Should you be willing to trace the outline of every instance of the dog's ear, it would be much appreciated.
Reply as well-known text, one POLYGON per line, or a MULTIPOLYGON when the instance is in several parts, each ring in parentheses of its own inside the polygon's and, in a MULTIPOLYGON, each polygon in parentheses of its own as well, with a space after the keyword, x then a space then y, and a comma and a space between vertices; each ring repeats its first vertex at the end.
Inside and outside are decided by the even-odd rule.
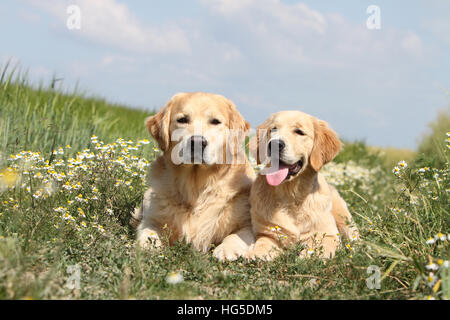
POLYGON ((243 134, 247 133, 250 129, 250 125, 243 117, 239 112, 237 109, 236 105, 230 100, 224 97, 223 98, 228 106, 229 110, 229 129, 234 130, 241 130, 243 134))
POLYGON ((145 125, 147 126, 148 130, 151 135, 158 143, 159 147, 162 151, 166 151, 168 149, 170 141, 170 134, 169 129, 170 125, 171 111, 173 105, 176 101, 182 94, 178 94, 174 95, 160 111, 154 115, 149 117, 145 121, 145 125))
POLYGON ((319 171, 325 164, 333 160, 335 156, 339 153, 342 145, 338 137, 337 133, 330 128, 326 122, 321 120, 315 119, 314 122, 314 133, 315 135, 313 148, 310 157, 310 163, 312 167, 315 171, 319 171))

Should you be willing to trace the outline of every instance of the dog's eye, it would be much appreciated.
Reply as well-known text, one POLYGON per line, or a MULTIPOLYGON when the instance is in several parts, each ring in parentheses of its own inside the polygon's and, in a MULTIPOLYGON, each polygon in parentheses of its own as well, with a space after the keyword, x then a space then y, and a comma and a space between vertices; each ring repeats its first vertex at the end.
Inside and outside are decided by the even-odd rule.
POLYGON ((176 122, 184 124, 189 122, 189 119, 187 117, 183 117, 176 120, 178 121, 176 122))
POLYGON ((277 127, 274 127, 270 130, 272 131, 276 131, 277 129, 277 127))
POLYGON ((296 128, 295 133, 299 135, 304 136, 305 134, 301 129, 297 129, 296 128))
POLYGON ((217 125, 221 123, 222 122, 215 118, 211 120, 210 123, 214 125, 217 125))

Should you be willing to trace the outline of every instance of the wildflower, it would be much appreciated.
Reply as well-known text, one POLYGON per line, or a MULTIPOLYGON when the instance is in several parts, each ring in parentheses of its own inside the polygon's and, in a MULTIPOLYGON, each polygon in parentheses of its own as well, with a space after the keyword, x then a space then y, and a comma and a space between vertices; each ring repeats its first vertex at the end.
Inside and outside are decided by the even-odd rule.
POLYGON ((86 228, 87 227, 87 223, 84 221, 83 221, 79 224, 83 227, 86 228))
POLYGON ((77 208, 78 214, 82 217, 86 217, 84 210, 81 208, 77 208))
POLYGON ((181 272, 172 272, 168 274, 166 278, 166 282, 170 284, 176 284, 180 283, 184 281, 184 278, 181 272))
POLYGON ((396 166, 397 167, 394 167, 392 171, 394 174, 394 175, 399 176, 400 174, 400 168, 396 166))
POLYGON ((106 213, 111 216, 113 215, 113 210, 112 210, 108 208, 107 210, 106 208, 106 213))
POLYGON ((62 215, 63 220, 74 221, 75 219, 70 214, 66 212, 63 216, 62 215))
POLYGON ((15 170, 11 168, 8 168, 1 171, 0 172, 0 190, 2 189, 9 188, 13 187, 19 179, 19 176, 15 170))
POLYGON ((34 178, 43 178, 43 174, 42 176, 41 172, 37 172, 34 176, 34 178))
POLYGON ((80 190, 82 187, 80 183, 80 182, 75 183, 77 184, 72 185, 72 188, 75 190, 80 190))
POLYGON ((426 269, 432 271, 438 270, 439 266, 437 264, 430 262, 427 266, 426 264, 426 269))
POLYGON ((105 233, 105 230, 103 226, 98 224, 96 226, 97 230, 101 232, 101 233, 105 233))
POLYGON ((76 196, 75 199, 76 201, 80 202, 84 203, 82 202, 86 203, 88 202, 87 200, 83 198, 82 194, 80 194, 76 196))
POLYGON ((437 281, 437 277, 433 274, 435 273, 430 272, 426 279, 427 283, 427 284, 429 287, 433 287, 433 286, 436 282, 437 281))
POLYGON ((405 169, 406 169, 408 165, 407 164, 403 159, 402 161, 401 161, 397 164, 400 168, 405 169))
POLYGON ((37 191, 33 194, 33 197, 36 199, 38 199, 42 197, 42 192, 43 191, 39 190, 37 191))
POLYGON ((68 181, 61 187, 64 189, 70 191, 72 188, 72 186, 71 186, 69 181, 68 181))
POLYGON ((60 206, 56 208, 55 207, 54 211, 60 213, 64 213, 68 210, 65 208, 60 206))
POLYGON ((447 239, 446 235, 445 235, 440 232, 436 235, 435 235, 434 239, 435 241, 439 240, 444 241, 447 239))
POLYGON ((144 140, 139 140, 138 143, 146 145, 150 143, 151 142, 147 139, 142 139, 144 140))

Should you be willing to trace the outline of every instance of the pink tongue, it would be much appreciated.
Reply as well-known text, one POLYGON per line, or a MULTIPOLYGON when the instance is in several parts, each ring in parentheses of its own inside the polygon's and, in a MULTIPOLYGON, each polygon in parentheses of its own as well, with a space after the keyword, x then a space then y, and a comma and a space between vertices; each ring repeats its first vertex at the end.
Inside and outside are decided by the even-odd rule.
POLYGON ((273 186, 277 186, 282 183, 287 176, 288 174, 289 169, 287 168, 282 168, 270 173, 266 174, 266 179, 269 184, 273 186))

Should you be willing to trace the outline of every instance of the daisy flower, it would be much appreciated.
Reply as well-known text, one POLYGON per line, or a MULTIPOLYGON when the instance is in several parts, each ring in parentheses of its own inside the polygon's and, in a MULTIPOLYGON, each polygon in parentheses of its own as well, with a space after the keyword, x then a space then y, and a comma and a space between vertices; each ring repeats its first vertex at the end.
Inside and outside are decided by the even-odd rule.
POLYGON ((176 284, 180 283, 184 281, 184 278, 181 272, 172 272, 168 274, 166 278, 166 282, 170 284, 176 284))

